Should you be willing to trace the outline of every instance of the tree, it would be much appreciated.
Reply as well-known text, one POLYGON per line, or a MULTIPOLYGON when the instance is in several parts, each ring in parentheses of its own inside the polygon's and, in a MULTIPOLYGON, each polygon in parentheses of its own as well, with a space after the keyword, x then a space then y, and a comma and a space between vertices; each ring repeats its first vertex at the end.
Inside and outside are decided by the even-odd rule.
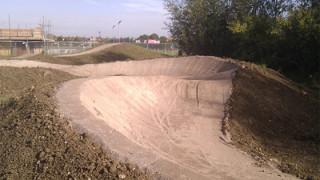
POLYGON ((280 55, 281 59, 281 67, 283 71, 290 74, 294 71, 293 75, 301 81, 305 79, 312 80, 318 79, 317 80, 319 84, 319 71, 320 63, 319 65, 320 55, 320 8, 319 4, 311 6, 308 7, 300 6, 297 10, 289 12, 288 20, 282 26, 283 33, 284 35, 280 41, 282 50, 280 55))
POLYGON ((143 36, 142 34, 139 38, 139 40, 143 42, 144 40, 148 40, 149 38, 149 36, 145 34, 143 36))
POLYGON ((78 37, 79 36, 76 36, 73 41, 80 41, 78 37))
POLYGON ((167 43, 167 38, 165 36, 161 36, 160 39, 160 43, 167 43))
POLYGON ((228 54, 232 51, 231 32, 227 27, 227 23, 230 17, 230 6, 227 1, 211 0, 199 0, 195 1, 191 0, 186 0, 182 1, 178 0, 165 0, 165 6, 171 17, 169 17, 170 22, 166 24, 171 34, 174 41, 178 42, 182 50, 189 54, 220 55, 228 54))
POLYGON ((317 0, 300 0, 299 7, 308 8, 317 8, 315 7, 319 6, 320 2, 317 0))
POLYGON ((158 34, 154 33, 150 35, 149 38, 151 39, 158 40, 159 38, 158 34))
POLYGON ((290 76, 290 74, 301 77, 299 80, 305 80, 309 77, 319 77, 319 72, 320 26, 320 9, 319 1, 315 0, 301 0, 299 4, 296 0, 164 0, 165 7, 170 14, 169 21, 166 25, 174 41, 178 43, 181 49, 189 55, 193 54, 222 56, 231 57, 264 65, 280 71, 290 76))
POLYGON ((62 36, 59 36, 57 39, 57 41, 62 41, 63 40, 62 36))

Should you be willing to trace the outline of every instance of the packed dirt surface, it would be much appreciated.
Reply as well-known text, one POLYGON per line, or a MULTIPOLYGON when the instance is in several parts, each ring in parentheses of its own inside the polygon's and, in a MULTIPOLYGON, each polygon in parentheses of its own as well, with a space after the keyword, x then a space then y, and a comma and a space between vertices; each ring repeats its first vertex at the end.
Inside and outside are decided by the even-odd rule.
POLYGON ((65 81, 77 78, 61 71, 38 68, 24 68, 0 67, 0 163, 0 179, 107 179, 150 179, 134 165, 127 163, 121 162, 113 157, 86 133, 79 134, 70 123, 70 121, 60 117, 53 100, 54 92, 58 85, 65 81))
POLYGON ((223 120, 225 116, 224 106, 231 92, 231 84, 234 71, 240 66, 214 57, 188 57, 175 59, 160 59, 134 62, 130 61, 95 65, 74 66, 56 65, 26 61, 2 61, 3 64, 14 66, 39 66, 55 68, 77 75, 89 77, 85 79, 75 80, 65 83, 57 95, 58 103, 62 114, 72 118, 73 123, 80 129, 87 131, 104 144, 109 151, 114 152, 122 159, 127 159, 143 168, 147 168, 154 177, 164 177, 178 179, 294 179, 294 177, 282 173, 266 162, 258 162, 228 144, 229 139, 224 128, 227 128, 223 120))

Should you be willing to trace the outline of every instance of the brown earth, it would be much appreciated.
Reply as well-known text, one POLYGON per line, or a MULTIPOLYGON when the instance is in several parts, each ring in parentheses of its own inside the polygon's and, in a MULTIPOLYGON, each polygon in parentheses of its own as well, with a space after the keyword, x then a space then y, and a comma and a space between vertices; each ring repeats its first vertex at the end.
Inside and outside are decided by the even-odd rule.
MULTIPOLYGON (((23 178, 30 179, 36 178, 61 179, 71 178, 84 179, 88 177, 99 180, 103 176, 109 178, 118 178, 123 169, 127 178, 146 177, 136 170, 132 171, 120 167, 134 167, 130 164, 124 164, 111 158, 109 154, 103 150, 85 134, 79 135, 65 119, 60 118, 55 109, 54 103, 51 97, 56 86, 62 82, 74 78, 73 76, 57 71, 38 68, 10 68, 0 67, 0 161, 4 162, 0 167, 0 179, 19 179, 23 178)), ((320 179, 320 153, 319 144, 320 140, 319 113, 319 91, 314 92, 303 88, 288 80, 275 71, 254 65, 236 61, 247 67, 238 70, 233 83, 233 93, 228 105, 230 116, 228 122, 228 129, 232 136, 233 144, 257 159, 263 161, 272 161, 284 172, 292 174, 303 179, 320 179)), ((92 59, 88 62, 82 62, 81 58, 71 60, 64 59, 58 60, 54 57, 40 55, 40 61, 64 64, 79 64, 103 62, 92 59)), ((124 56, 122 60, 131 59, 124 56)), ((105 55, 100 55, 102 60, 105 55)))
POLYGON ((317 98, 319 91, 312 91, 305 89, 290 81, 277 72, 270 69, 247 63, 241 62, 246 67, 237 71, 233 84, 233 93, 229 101, 229 111, 230 115, 229 122, 233 144, 246 152, 263 161, 271 161, 277 164, 279 169, 283 172, 295 175, 302 179, 320 179, 320 148, 319 105, 319 101, 317 98))
POLYGON ((57 110, 52 97, 54 92, 58 85, 65 81, 73 79, 76 77, 60 71, 40 68, 24 68, 0 67, 0 163, 0 179, 124 179, 150 179, 132 164, 122 162, 112 157, 109 153, 104 150, 86 134, 78 134, 68 120, 61 118, 57 110))

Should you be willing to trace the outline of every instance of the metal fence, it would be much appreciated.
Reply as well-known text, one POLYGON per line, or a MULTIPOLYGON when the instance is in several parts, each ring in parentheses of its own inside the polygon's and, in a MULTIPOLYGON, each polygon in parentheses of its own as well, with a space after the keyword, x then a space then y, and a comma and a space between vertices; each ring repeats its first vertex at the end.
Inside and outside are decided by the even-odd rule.
MULTIPOLYGON (((101 43, 87 42, 63 41, 57 41, 53 42, 49 41, 0 41, 0 56, 18 56, 26 54, 40 54, 40 53, 57 55, 64 54, 68 54, 75 53, 87 50, 95 47, 101 45, 101 43)), ((141 47, 146 48, 150 50, 169 55, 178 55, 179 50, 177 45, 173 43, 150 44, 144 43, 131 43, 141 47)))
POLYGON ((0 41, 0 55, 3 56, 17 56, 27 54, 38 54, 42 52, 43 50, 43 42, 41 41, 0 41))
POLYGON ((97 43, 87 42, 81 42, 63 41, 59 42, 39 41, 0 41, 0 56, 18 56, 26 54, 38 54, 42 53, 47 54, 67 54, 80 52, 98 46, 98 44, 97 43))
POLYGON ((164 43, 156 44, 140 43, 134 43, 134 44, 148 49, 151 50, 162 53, 169 55, 178 55, 178 53, 179 49, 177 44, 171 43, 164 43))
POLYGON ((58 41, 56 42, 50 42, 46 44, 44 52, 48 54, 66 54, 75 53, 87 50, 88 49, 93 48, 99 45, 98 43, 88 42, 84 42, 66 41, 58 41))

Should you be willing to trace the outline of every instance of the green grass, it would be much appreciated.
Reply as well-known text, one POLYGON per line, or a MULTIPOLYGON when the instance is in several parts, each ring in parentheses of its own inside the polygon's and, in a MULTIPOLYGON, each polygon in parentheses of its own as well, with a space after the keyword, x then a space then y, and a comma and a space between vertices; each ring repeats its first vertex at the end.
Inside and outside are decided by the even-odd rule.
POLYGON ((131 44, 119 44, 95 53, 85 55, 70 57, 55 57, 51 55, 45 55, 41 54, 28 58, 30 60, 40 61, 45 62, 59 64, 76 65, 93 64, 118 61, 135 60, 142 60, 160 58, 167 57, 171 57, 171 56, 143 48, 139 46, 131 44))
POLYGON ((178 56, 178 54, 179 50, 170 51, 160 50, 159 52, 165 55, 174 57, 178 56))
POLYGON ((128 59, 135 60, 150 59, 166 57, 168 56, 162 54, 161 53, 146 49, 136 45, 130 44, 119 44, 121 45, 113 46, 107 50, 109 50, 109 51, 122 56, 128 59))
POLYGON ((11 98, 15 96, 11 95, 7 95, 5 96, 0 96, 0 104, 1 104, 5 101, 9 100, 11 98))
POLYGON ((1 97, 0 95, 0 100, 7 100, 11 98, 13 96, 7 96, 1 97))

